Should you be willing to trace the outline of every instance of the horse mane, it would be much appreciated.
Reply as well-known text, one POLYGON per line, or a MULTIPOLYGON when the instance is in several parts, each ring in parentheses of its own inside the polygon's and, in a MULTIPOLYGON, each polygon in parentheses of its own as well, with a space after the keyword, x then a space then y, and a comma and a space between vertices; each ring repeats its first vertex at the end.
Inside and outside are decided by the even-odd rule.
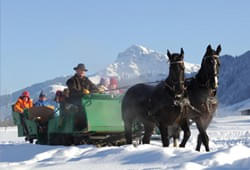
POLYGON ((198 72, 195 76, 195 78, 200 85, 202 86, 206 86, 206 83, 209 79, 206 72, 205 67, 204 58, 201 65, 201 67, 198 72))

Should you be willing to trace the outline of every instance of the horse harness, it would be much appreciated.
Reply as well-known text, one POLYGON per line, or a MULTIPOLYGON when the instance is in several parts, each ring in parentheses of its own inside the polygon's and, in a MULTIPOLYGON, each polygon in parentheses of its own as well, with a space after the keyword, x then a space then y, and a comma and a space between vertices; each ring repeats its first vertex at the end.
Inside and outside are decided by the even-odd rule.
MULTIPOLYGON (((176 85, 179 83, 184 85, 184 81, 180 81, 176 82, 172 81, 170 82, 174 85, 173 86, 169 85, 170 84, 166 81, 162 81, 163 85, 163 88, 167 88, 168 89, 172 92, 173 92, 173 97, 172 95, 168 95, 171 96, 173 99, 173 103, 170 107, 174 108, 178 108, 179 106, 180 110, 181 116, 178 117, 182 117, 184 114, 185 105, 190 102, 189 101, 185 96, 185 89, 186 91, 185 87, 184 90, 179 93, 177 93, 176 89, 176 85)), ((148 109, 148 114, 150 117, 154 116, 152 117, 157 116, 154 114, 158 111, 152 112, 151 113, 151 109, 148 109)), ((170 63, 172 66, 172 64, 185 63, 182 61, 175 61, 170 63)), ((162 108, 167 106, 164 104, 157 108, 157 110, 163 109, 162 108)), ((151 96, 148 100, 149 108, 152 104, 151 101, 151 96)))
MULTIPOLYGON (((201 114, 200 110, 197 109, 193 106, 191 104, 187 96, 187 90, 185 85, 185 81, 181 81, 177 83, 183 84, 184 88, 182 92, 181 90, 180 93, 177 93, 176 88, 176 82, 172 81, 170 82, 174 85, 173 86, 169 85, 170 84, 166 81, 163 81, 163 88, 166 88, 170 90, 175 95, 168 95, 171 96, 173 99, 173 104, 168 107, 175 108, 173 109, 179 108, 180 112, 179 110, 180 115, 177 118, 175 122, 176 123, 178 124, 186 115, 187 111, 187 109, 190 109, 199 115, 201 114)), ((148 110, 148 116, 150 117, 154 117, 158 115, 154 114, 159 110, 168 105, 162 105, 156 109, 158 110, 156 111, 150 112, 153 110, 149 109, 148 110)), ((151 97, 148 100, 148 105, 150 108, 152 104, 151 97)), ((182 61, 176 61, 174 62, 169 63, 172 64, 185 63, 182 61)))
MULTIPOLYGON (((164 81, 164 86, 168 88, 168 89, 174 93, 174 99, 178 99, 183 97, 185 92, 178 93, 176 93, 176 85, 179 83, 184 85, 184 81, 180 81, 176 82, 172 80, 171 79, 171 84, 172 82, 173 86, 169 85, 167 81, 164 81)), ((170 62, 171 65, 176 64, 183 64, 183 70, 185 69, 184 65, 184 61, 182 60, 178 60, 180 61, 176 61, 170 62)), ((184 90, 185 91, 185 87, 184 90)))
POLYGON ((217 101, 215 96, 216 96, 218 85, 218 72, 216 66, 216 65, 220 65, 219 60, 218 61, 219 56, 217 55, 214 55, 206 57, 206 59, 209 58, 215 58, 215 63, 213 68, 214 70, 214 74, 209 79, 209 80, 213 79, 214 81, 214 86, 213 84, 211 88, 210 86, 211 86, 209 81, 207 81, 204 83, 198 82, 200 87, 207 88, 207 89, 211 89, 211 92, 210 90, 209 95, 205 103, 202 103, 202 105, 206 108, 204 109, 208 112, 211 112, 211 108, 210 110, 211 105, 213 105, 217 104, 217 101))

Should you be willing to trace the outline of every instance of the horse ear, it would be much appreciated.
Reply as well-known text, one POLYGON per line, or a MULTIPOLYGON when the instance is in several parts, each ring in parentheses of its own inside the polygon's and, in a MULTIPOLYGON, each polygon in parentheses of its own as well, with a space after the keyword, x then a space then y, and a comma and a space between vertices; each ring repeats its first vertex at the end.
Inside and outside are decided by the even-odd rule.
POLYGON ((211 51, 212 49, 211 45, 209 44, 207 47, 207 51, 211 51))
POLYGON ((219 53, 220 53, 222 49, 221 50, 221 45, 218 45, 217 49, 216 50, 217 55, 219 55, 219 53))
POLYGON ((172 55, 171 54, 169 50, 167 50, 167 55, 169 59, 170 59, 172 55))
POLYGON ((182 47, 181 50, 181 56, 184 57, 184 51, 182 47))

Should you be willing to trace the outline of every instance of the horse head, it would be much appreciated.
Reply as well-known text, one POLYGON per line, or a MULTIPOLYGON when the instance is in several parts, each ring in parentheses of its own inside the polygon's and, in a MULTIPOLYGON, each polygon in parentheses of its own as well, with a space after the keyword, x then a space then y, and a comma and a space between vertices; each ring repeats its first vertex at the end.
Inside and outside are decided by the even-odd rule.
POLYGON ((221 51, 221 47, 222 46, 218 45, 216 50, 212 49, 211 45, 208 45, 206 52, 203 58, 201 66, 201 70, 199 74, 197 74, 198 78, 202 83, 204 85, 208 87, 208 88, 217 89, 218 87, 218 79, 220 63, 219 59, 219 55, 221 51))
POLYGON ((171 54, 169 50, 167 50, 167 55, 169 59, 170 66, 169 71, 169 75, 167 79, 165 81, 166 85, 173 91, 175 95, 182 94, 183 94, 184 90, 184 72, 185 68, 183 58, 184 60, 184 51, 182 47, 180 53, 175 53, 171 54))

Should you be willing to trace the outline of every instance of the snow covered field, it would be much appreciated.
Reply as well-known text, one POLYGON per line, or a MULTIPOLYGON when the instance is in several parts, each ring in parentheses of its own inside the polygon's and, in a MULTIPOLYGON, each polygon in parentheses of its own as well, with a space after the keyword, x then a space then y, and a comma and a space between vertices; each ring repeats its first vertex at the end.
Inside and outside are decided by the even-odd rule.
POLYGON ((17 132, 16 127, 0 128, 0 169, 7 170, 47 169, 50 170, 56 169, 65 170, 73 169, 82 170, 90 170, 94 169, 99 170, 118 170, 122 169, 131 170, 152 170, 175 169, 185 170, 210 169, 232 169, 236 170, 243 169, 250 169, 250 116, 229 116, 227 117, 216 117, 208 129, 208 134, 210 138, 210 146, 211 152, 205 152, 203 145, 201 153, 195 151, 197 131, 194 125, 192 128, 192 135, 185 148, 174 148, 172 145, 168 148, 161 148, 161 141, 154 141, 149 145, 141 145, 137 147, 129 145, 118 147, 109 147, 97 148, 91 145, 72 146, 68 147, 60 146, 45 146, 25 143, 23 138, 17 138, 17 132))

